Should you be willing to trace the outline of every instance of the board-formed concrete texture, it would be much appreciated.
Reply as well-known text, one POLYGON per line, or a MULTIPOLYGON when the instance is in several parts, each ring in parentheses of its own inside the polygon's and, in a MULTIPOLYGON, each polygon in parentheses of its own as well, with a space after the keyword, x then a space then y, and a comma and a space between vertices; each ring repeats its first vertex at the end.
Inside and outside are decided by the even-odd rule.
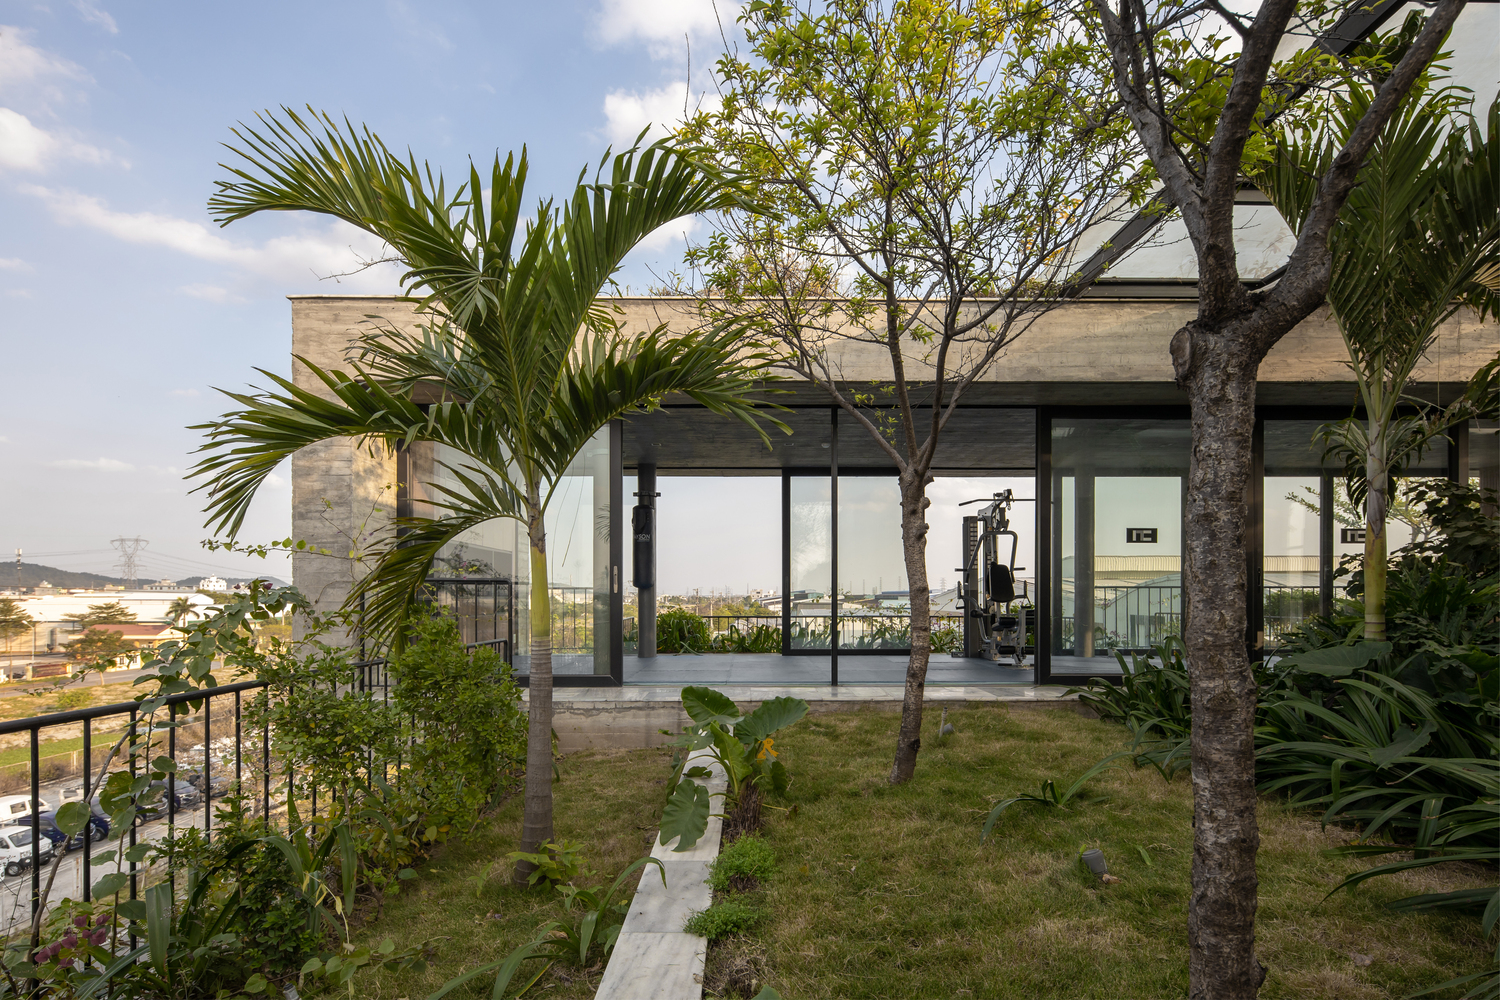
MULTIPOLYGON (((619 936, 595 996, 596 1000, 702 1000, 702 980, 706 959, 706 939, 683 931, 684 924, 693 913, 708 908, 713 894, 706 881, 721 844, 722 818, 711 816, 705 835, 688 851, 676 852, 677 837, 663 845, 657 840, 650 855, 662 863, 661 874, 655 866, 645 867, 619 936)), ((707 765, 713 774, 702 781, 713 797, 714 809, 720 809, 727 783, 721 767, 707 751, 699 751, 690 757, 688 766, 707 765)))

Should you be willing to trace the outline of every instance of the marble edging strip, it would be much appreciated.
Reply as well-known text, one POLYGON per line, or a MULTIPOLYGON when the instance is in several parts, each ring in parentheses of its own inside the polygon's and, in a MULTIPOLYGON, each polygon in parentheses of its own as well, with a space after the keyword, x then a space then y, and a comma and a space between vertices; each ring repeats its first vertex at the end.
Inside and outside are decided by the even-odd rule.
MULTIPOLYGON (((675 838, 666 846, 654 841, 651 856, 662 862, 666 884, 655 866, 645 866, 620 933, 595 996, 597 1000, 701 1000, 707 940, 682 930, 688 916, 711 905, 712 891, 705 881, 721 846, 722 818, 711 816, 705 835, 691 850, 678 853, 670 848, 678 842, 675 838)), ((727 781, 710 753, 700 750, 691 757, 688 766, 709 766, 714 774, 702 783, 709 787, 715 810, 721 809, 727 781)))

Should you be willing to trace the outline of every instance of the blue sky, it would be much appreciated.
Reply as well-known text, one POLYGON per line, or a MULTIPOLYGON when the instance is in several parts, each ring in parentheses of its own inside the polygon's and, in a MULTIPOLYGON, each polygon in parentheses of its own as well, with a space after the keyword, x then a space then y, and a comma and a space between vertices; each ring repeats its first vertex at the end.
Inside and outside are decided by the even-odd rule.
MULTIPOLYGON (((699 90, 721 40, 710 0, 562 0, 550 3, 263 3, 243 5, 54 0, 0 4, 0 429, 0 564, 24 547, 27 561, 112 573, 109 538, 140 535, 151 541, 141 560, 145 576, 177 578, 210 571, 278 573, 277 566, 202 551, 201 505, 181 479, 199 439, 185 427, 225 408, 213 387, 243 389, 257 366, 284 374, 289 368, 289 294, 395 291, 395 272, 387 267, 333 281, 376 248, 367 236, 317 217, 276 214, 216 229, 205 210, 232 125, 265 108, 312 106, 368 124, 386 140, 455 175, 475 159, 529 146, 532 195, 565 194, 583 166, 651 121, 680 116, 687 89, 688 39, 699 90)), ((265 541, 289 533, 290 485, 280 476, 267 487, 241 537, 265 541)), ((680 227, 648 240, 620 278, 638 289, 680 261, 680 227)), ((736 7, 720 2, 717 14, 732 26, 736 7)))

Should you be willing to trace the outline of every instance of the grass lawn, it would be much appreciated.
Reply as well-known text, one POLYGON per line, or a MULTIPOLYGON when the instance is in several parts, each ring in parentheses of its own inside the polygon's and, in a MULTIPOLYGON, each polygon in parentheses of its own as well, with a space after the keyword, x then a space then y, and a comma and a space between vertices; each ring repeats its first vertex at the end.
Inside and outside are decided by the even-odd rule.
MULTIPOLYGON (((446 844, 419 868, 420 877, 403 884, 403 893, 387 900, 381 917, 357 929, 356 940, 373 945, 390 936, 398 948, 438 938, 435 957, 425 974, 372 972, 355 981, 355 995, 373 1000, 423 999, 453 976, 501 958, 530 939, 536 927, 565 915, 558 896, 549 890, 512 888, 505 854, 519 848, 522 804, 519 794, 481 822, 471 835, 446 844), (493 863, 493 874, 476 893, 478 881, 493 863)), ((560 764, 561 779, 553 786, 556 838, 584 844, 586 865, 602 873, 586 882, 604 885, 629 864, 649 852, 658 827, 671 758, 670 750, 584 751, 567 755, 560 764)), ((592 998, 603 970, 602 965, 585 969, 556 964, 527 997, 592 998)), ((449 995, 462 998, 491 995, 491 979, 449 995)), ((628 903, 637 878, 633 877, 617 898, 628 903)))
MULTIPOLYGON (((1125 730, 1069 711, 993 706, 948 713, 958 733, 939 741, 937 710, 929 712, 915 781, 897 789, 886 784, 898 716, 870 710, 813 716, 776 738, 792 776, 793 815, 769 811, 765 834, 777 854, 777 874, 752 896, 769 914, 753 938, 731 939, 711 951, 707 996, 717 994, 727 968, 753 966, 789 1000, 842 997, 941 998, 1168 998, 1185 996, 1187 985, 1186 923, 1191 855, 1191 788, 1186 773, 1168 784, 1152 769, 1111 770, 1091 783, 1084 801, 1062 811, 1018 804, 1003 816, 989 845, 979 846, 978 833, 992 801, 1032 790, 1051 777, 1064 787, 1097 760, 1122 747, 1125 730), (1075 860, 1082 844, 1101 848, 1120 883, 1103 886, 1075 860)), ((1258 954, 1269 970, 1262 998, 1394 998, 1488 965, 1477 919, 1390 913, 1382 904, 1403 895, 1494 882, 1493 871, 1439 869, 1380 879, 1325 900, 1325 894, 1359 863, 1325 858, 1320 850, 1349 840, 1347 830, 1321 830, 1315 818, 1263 799, 1258 954)), ((635 807, 636 823, 649 827, 656 797, 643 787, 648 800, 635 807)))

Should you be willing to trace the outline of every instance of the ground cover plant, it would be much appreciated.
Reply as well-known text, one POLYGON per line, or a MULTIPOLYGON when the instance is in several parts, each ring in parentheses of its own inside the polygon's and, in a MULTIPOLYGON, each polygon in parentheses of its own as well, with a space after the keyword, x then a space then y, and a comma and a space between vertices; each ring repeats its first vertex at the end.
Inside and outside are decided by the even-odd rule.
MULTIPOLYGON (((1119 767, 1097 775, 1066 808, 1007 811, 983 846, 979 827, 995 801, 1075 776, 1122 746, 1121 727, 1059 708, 989 706, 948 712, 956 733, 939 738, 935 717, 924 734, 923 764, 914 782, 893 788, 883 779, 895 713, 871 710, 813 715, 778 738, 777 747, 796 778, 784 796, 796 813, 768 813, 762 833, 777 863, 755 902, 767 915, 751 934, 714 944, 710 954, 709 983, 721 982, 724 966, 754 967, 787 997, 1173 997, 1187 992, 1188 954, 1183 932, 1190 891, 1192 793, 1184 776, 1167 782, 1152 768, 1119 767), (1121 882, 1105 885, 1078 863, 1081 847, 1098 847, 1121 882)), ((1384 904, 1401 896, 1481 885, 1484 877, 1463 867, 1407 872, 1328 896, 1360 863, 1323 854, 1353 837, 1273 797, 1261 798, 1260 907, 1257 952, 1270 970, 1262 998, 1340 997, 1355 1000, 1401 997, 1454 975, 1483 969, 1489 954, 1477 922, 1447 914, 1391 913, 1384 904)))
MULTIPOLYGON (((388 901, 380 917, 356 926, 353 939, 360 944, 375 944, 389 936, 400 950, 432 940, 437 943, 425 969, 366 971, 354 979, 357 995, 374 998, 427 997, 454 978, 500 960, 533 939, 537 930, 554 921, 575 926, 580 909, 566 910, 561 894, 545 885, 515 886, 503 858, 520 847, 521 800, 513 797, 483 817, 470 834, 442 845, 419 868, 420 875, 402 895, 388 901)), ((607 889, 614 878, 649 851, 659 823, 662 789, 672 755, 666 748, 629 751, 580 751, 561 758, 554 786, 555 820, 560 836, 577 843, 580 865, 597 873, 577 879, 584 888, 607 889)), ((592 998, 605 965, 596 951, 586 965, 556 959, 527 996, 592 998)), ((493 972, 447 995, 459 998, 492 995, 493 972)), ((615 900, 628 901, 640 877, 657 877, 653 868, 633 873, 616 893, 615 900)), ((552 956, 522 965, 511 991, 532 977, 552 956)))

